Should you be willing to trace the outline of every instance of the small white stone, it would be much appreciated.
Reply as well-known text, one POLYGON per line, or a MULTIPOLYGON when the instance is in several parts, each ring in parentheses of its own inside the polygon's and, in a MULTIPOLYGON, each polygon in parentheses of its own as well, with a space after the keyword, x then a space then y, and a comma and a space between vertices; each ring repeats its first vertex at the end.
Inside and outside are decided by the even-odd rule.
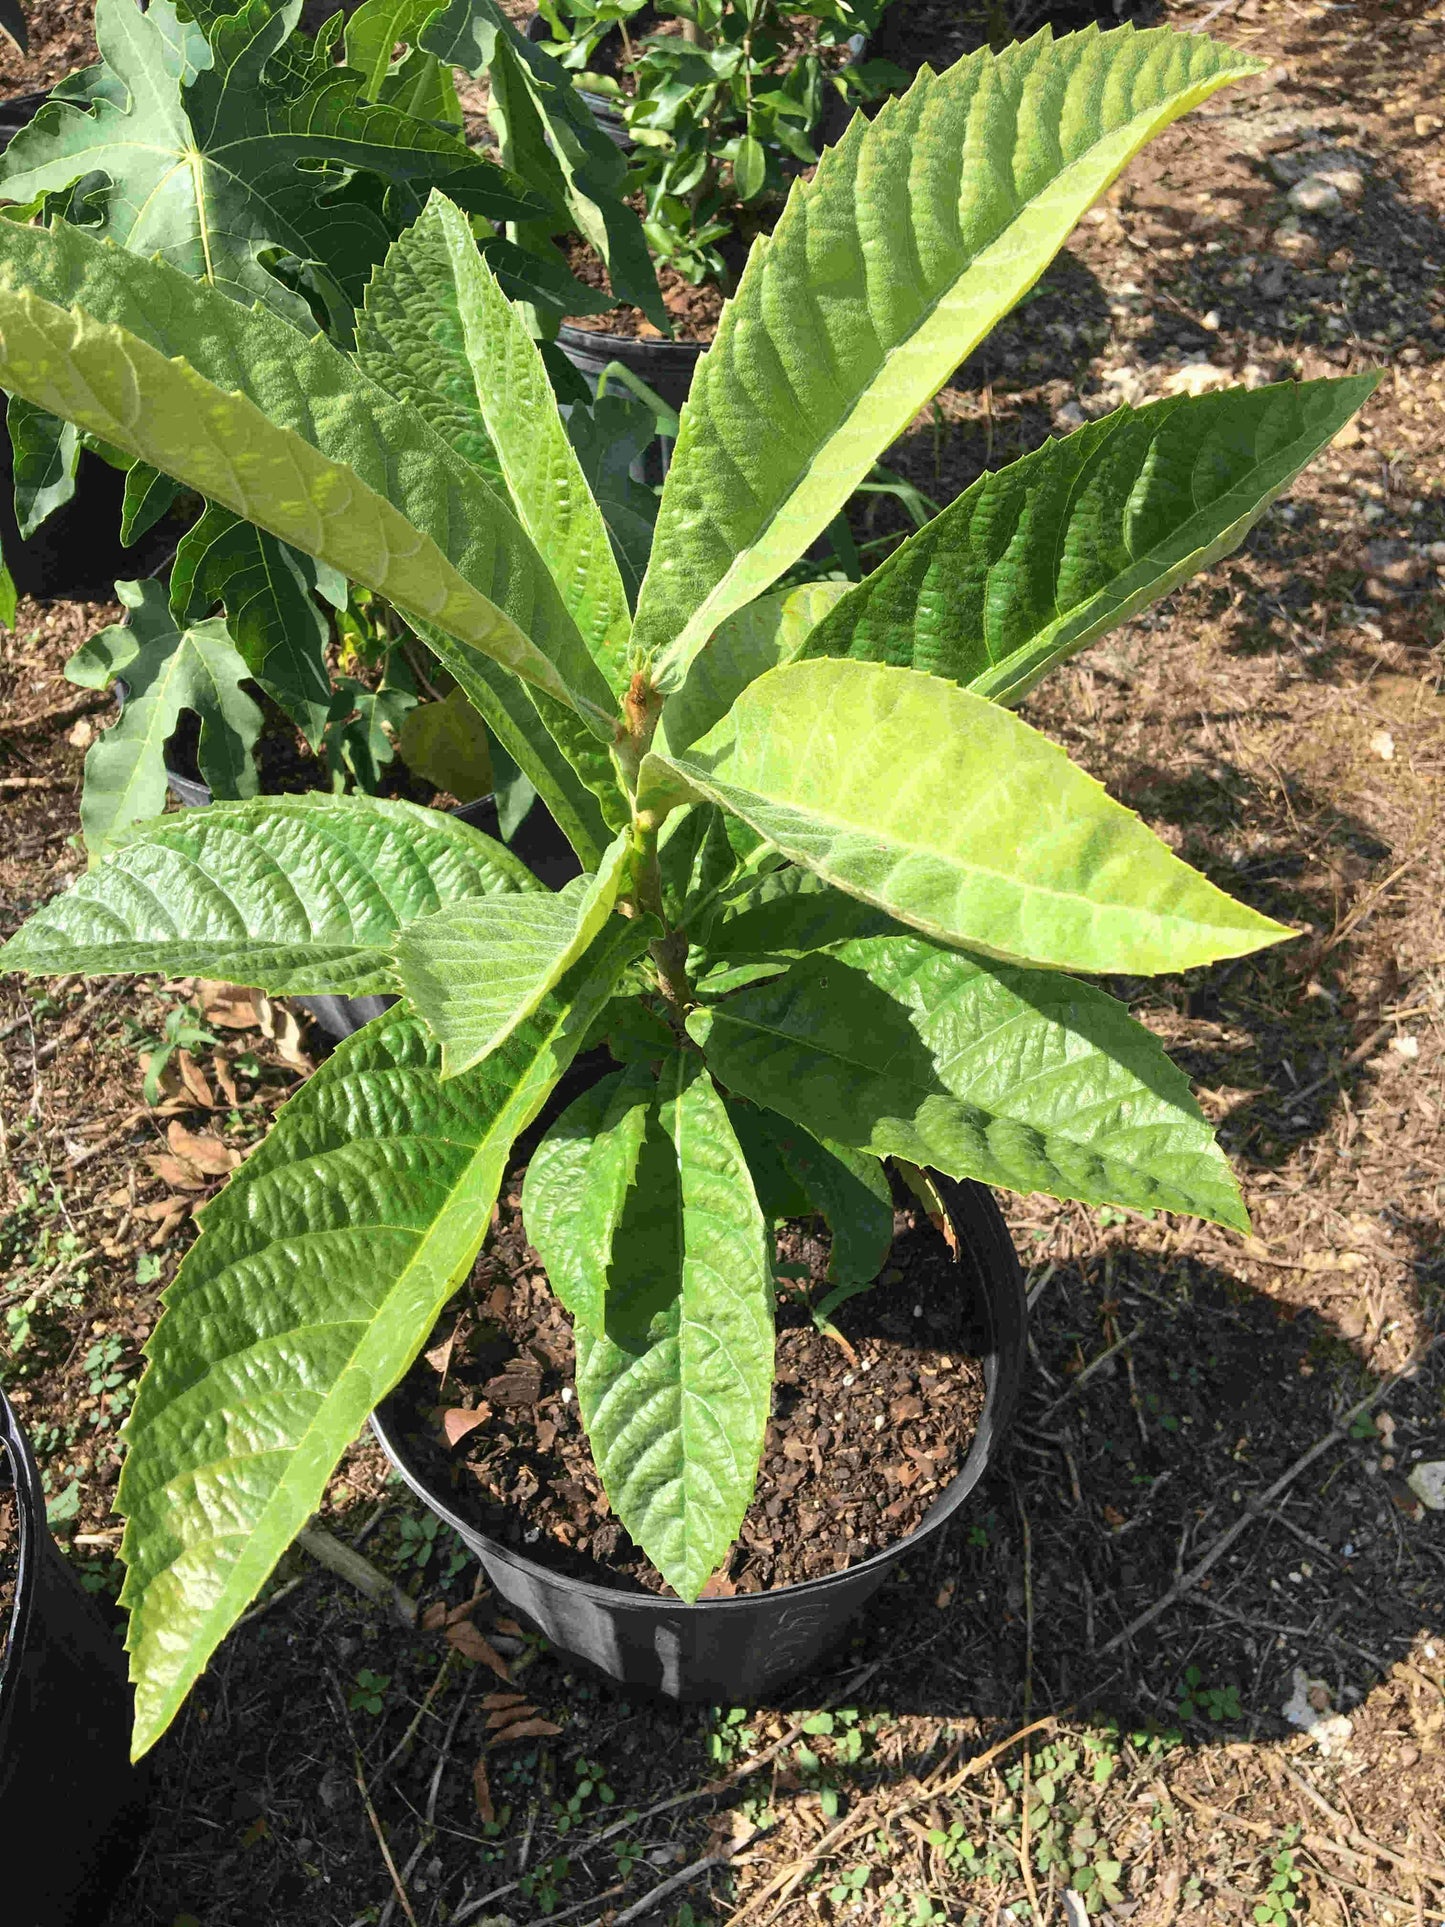
POLYGON ((1221 326, 1221 317, 1218 310, 1211 309, 1202 317, 1200 325, 1206 332, 1217 332, 1221 326))
POLYGON ((1419 1042, 1416 1036, 1407 1034, 1394 1037, 1390 1040, 1389 1048, 1407 1061, 1416 1061, 1419 1055, 1419 1042))
POLYGON ((913 1308, 912 1315, 915 1318, 921 1318, 923 1314, 923 1308, 921 1303, 916 1303, 913 1308))
POLYGON ((1370 747, 1373 753, 1385 761, 1393 760, 1395 753, 1394 739, 1390 731, 1381 728, 1370 736, 1370 747))
POLYGON ((1322 1680, 1311 1679, 1300 1666, 1293 1671, 1292 1693, 1281 1710, 1284 1717, 1293 1725, 1305 1732, 1324 1755, 1343 1749, 1352 1735, 1352 1721, 1342 1713, 1329 1713, 1330 1697, 1328 1684, 1322 1680))
POLYGON ((561 1397, 563 1404, 569 1404, 573 1398, 574 1388, 570 1386, 566 1386, 562 1388, 561 1397))
POLYGON ((1408 1476, 1407 1483, 1414 1494, 1426 1508, 1432 1511, 1445 1511, 1445 1461, 1421 1462, 1413 1466, 1408 1476))
POLYGON ((1298 181, 1287 196, 1291 207, 1303 214, 1329 217, 1341 212, 1344 204, 1340 189, 1331 181, 1318 174, 1311 174, 1298 181))

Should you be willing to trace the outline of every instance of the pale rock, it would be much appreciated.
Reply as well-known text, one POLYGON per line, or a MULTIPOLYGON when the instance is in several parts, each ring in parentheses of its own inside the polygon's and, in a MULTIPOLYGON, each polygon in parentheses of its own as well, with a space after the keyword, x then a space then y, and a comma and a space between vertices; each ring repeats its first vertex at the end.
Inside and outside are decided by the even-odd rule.
POLYGON ((1313 173, 1303 177, 1289 190, 1289 205, 1299 213, 1315 216, 1332 217, 1343 211, 1344 201, 1339 188, 1321 174, 1313 173))
POLYGON ((1304 230, 1297 219, 1290 217, 1280 223, 1272 235, 1272 245, 1276 252, 1294 261, 1308 264, 1319 260, 1323 253, 1322 245, 1316 236, 1304 230))
POLYGON ((1078 400, 1069 400, 1064 403, 1053 413, 1053 426, 1057 429, 1066 432, 1070 432, 1085 425, 1089 418, 1078 400))
POLYGON ((1415 1464, 1408 1475, 1407 1483, 1421 1504, 1431 1511, 1445 1511, 1445 1461, 1426 1461, 1415 1464))
POLYGON ((1372 752, 1383 760, 1388 761, 1394 760, 1395 746, 1393 736, 1388 730, 1381 729, 1371 734, 1369 746, 1372 752))
POLYGON ((1403 1059, 1412 1062, 1417 1060, 1419 1055, 1419 1042, 1416 1036, 1407 1034, 1394 1037, 1390 1040, 1389 1048, 1403 1059))
POLYGON ((1330 1712, 1330 1690, 1327 1682, 1309 1677, 1303 1668, 1297 1666, 1293 1672, 1291 1695, 1281 1709, 1284 1718, 1308 1736, 1325 1756, 1344 1749, 1352 1735, 1352 1722, 1345 1714, 1330 1712))
POLYGON ((1166 377, 1164 384, 1165 392, 1172 395, 1187 394, 1194 397, 1233 385, 1234 379, 1232 372, 1205 361, 1189 362, 1166 377))

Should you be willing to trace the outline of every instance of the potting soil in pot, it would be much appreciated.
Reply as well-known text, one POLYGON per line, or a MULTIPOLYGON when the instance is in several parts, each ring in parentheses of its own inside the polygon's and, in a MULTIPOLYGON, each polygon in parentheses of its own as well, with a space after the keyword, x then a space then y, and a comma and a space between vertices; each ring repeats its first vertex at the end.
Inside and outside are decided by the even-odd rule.
MULTIPOLYGON (((659 288, 677 341, 711 343, 726 299, 723 290, 711 281, 694 286, 665 263, 658 270, 659 288)), ((661 339, 660 331, 638 308, 622 302, 601 314, 569 317, 569 325, 589 332, 643 339, 661 339)), ((570 269, 578 280, 606 295, 612 293, 605 265, 591 245, 573 235, 562 243, 570 269)), ((736 272, 740 273, 752 238, 752 231, 730 251, 736 254, 736 272)))
MULTIPOLYGON (((840 1572, 911 1533, 966 1456, 982 1410, 985 1392, 973 1282, 924 1213, 910 1205, 895 1213, 895 1242, 880 1283, 841 1306, 832 1322, 843 1340, 824 1335, 791 1292, 778 1298, 775 1388, 757 1490, 733 1552, 708 1595, 755 1592, 840 1572)), ((491 1537, 578 1578, 631 1590, 670 1590, 609 1509, 577 1414, 571 1322, 552 1293, 520 1219, 522 1166, 508 1174, 490 1241, 461 1296, 450 1304, 399 1392, 407 1452, 416 1469, 453 1508, 491 1537)), ((780 1235, 780 1264, 806 1268, 814 1303, 824 1294, 830 1241, 816 1220, 786 1226, 780 1235)))

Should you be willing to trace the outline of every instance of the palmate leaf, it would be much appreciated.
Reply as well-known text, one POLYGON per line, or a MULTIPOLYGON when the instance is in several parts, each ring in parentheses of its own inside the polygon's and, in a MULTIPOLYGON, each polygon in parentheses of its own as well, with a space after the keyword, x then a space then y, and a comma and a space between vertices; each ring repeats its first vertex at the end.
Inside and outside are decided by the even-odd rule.
POLYGON ((333 691, 324 653, 331 634, 314 598, 316 579, 312 559, 225 509, 210 505, 179 543, 170 578, 171 609, 178 623, 197 620, 216 604, 224 605, 228 628, 249 673, 299 727, 314 750, 320 744, 329 717, 333 691))
POLYGON ((773 235, 758 242, 693 384, 663 496, 653 562, 638 608, 637 642, 663 689, 677 687, 695 651, 725 616, 763 592, 831 521, 876 460, 995 323, 1037 280, 1082 213, 1149 139, 1228 82, 1259 70, 1259 63, 1199 36, 1125 27, 1102 35, 1093 27, 1054 42, 1045 31, 996 55, 983 48, 938 77, 925 69, 906 95, 887 100, 871 123, 859 116, 810 181, 796 184, 773 235))
POLYGON ((695 1599, 735 1538, 754 1488, 769 1410, 773 1371, 773 1278, 767 1228, 724 1104, 697 1057, 675 1052, 664 1064, 630 1196, 640 1203, 636 1236, 624 1202, 617 1236, 632 1254, 619 1290, 608 1289, 601 1337, 579 1319, 574 1329, 578 1405, 609 1500, 625 1527, 681 1597, 695 1599))
POLYGON ((1249 1223, 1236 1184, 1181 1073, 1170 1064, 1159 1042, 1106 994, 1052 972, 1022 969, 939 948, 913 936, 860 940, 793 964, 785 974, 691 1013, 689 1029, 726 1086, 841 1144, 1022 1192, 1039 1190, 1061 1198, 1190 1213, 1246 1231, 1249 1223))
POLYGON ((551 218, 525 223, 520 233, 536 247, 545 249, 548 235, 573 225, 604 259, 615 299, 637 305, 660 329, 669 326, 638 217, 626 201, 626 162, 580 99, 570 76, 546 51, 517 31, 497 0, 451 0, 418 35, 418 44, 447 64, 488 79, 488 111, 505 165, 530 184, 544 187, 554 205, 551 218))
POLYGON ((432 622, 470 651, 493 658, 584 716, 603 744, 612 740, 612 696, 570 619, 545 566, 510 511, 427 425, 369 381, 323 337, 304 338, 263 309, 250 310, 156 261, 141 261, 61 223, 47 230, 0 221, 0 384, 96 434, 388 599, 416 622, 432 622))
POLYGON ((273 994, 371 994, 399 988, 391 948, 396 931, 411 920, 471 899, 543 890, 526 866, 503 846, 448 814, 398 801, 316 794, 258 799, 158 818, 120 837, 105 860, 31 917, 0 951, 0 968, 44 975, 149 972, 172 976, 197 975, 259 987, 273 994))
MULTIPOLYGON (((1368 398, 1380 377, 1371 375, 1175 398, 1117 412, 980 479, 837 604, 801 645, 800 657, 841 656, 912 667, 959 683, 999 702, 1014 703, 1049 669, 1238 545, 1264 510, 1368 398)), ((687 697, 700 659, 674 702, 687 697)))
POLYGON ((146 1348, 149 1361, 126 1432, 128 1447, 119 1493, 136 1712, 134 1751, 138 1757, 160 1736, 215 1649, 320 1502, 332 1470, 370 1411, 403 1375, 481 1243, 514 1137, 533 1119, 629 957, 635 932, 625 925, 610 950, 599 949, 494 1056, 464 1079, 442 1083, 427 1029, 402 1005, 346 1040, 284 1107, 270 1133, 203 1215, 203 1231, 165 1295, 165 1312, 146 1348))
POLYGON ((186 708, 201 719, 197 757, 201 774, 215 796, 233 799, 255 795, 257 780, 252 753, 263 723, 259 708, 241 686, 250 673, 222 620, 214 619, 178 628, 171 615, 163 586, 153 581, 116 583, 116 594, 130 611, 128 622, 103 629, 72 656, 66 666, 67 678, 83 687, 106 689, 120 676, 128 687, 124 710, 87 751, 80 823, 92 857, 137 819, 158 814, 164 805, 167 783, 163 751, 186 708))
POLYGON ((81 441, 73 425, 62 422, 21 397, 12 395, 7 402, 6 423, 13 451, 13 477, 15 517, 20 538, 26 540, 59 508, 74 497, 81 441))
POLYGON ((435 196, 418 222, 396 242, 371 284, 357 334, 360 364, 381 384, 407 396, 427 414, 446 412, 439 431, 456 422, 468 450, 483 442, 518 517, 552 574, 562 599, 604 676, 618 695, 626 691, 630 609, 606 528, 561 420, 550 381, 535 344, 478 253, 470 225, 450 203, 435 196))
POLYGON ((43 109, 0 156, 0 199, 27 203, 88 177, 86 207, 105 235, 138 254, 157 255, 248 305, 258 299, 308 333, 315 325, 306 300, 272 272, 268 262, 283 254, 316 266, 331 322, 341 325, 390 237, 385 221, 357 196, 335 197, 346 170, 361 169, 420 195, 439 183, 475 210, 500 220, 537 212, 543 204, 520 181, 468 149, 460 134, 363 99, 359 75, 332 64, 328 45, 274 60, 298 20, 301 0, 245 0, 234 14, 213 17, 209 64, 186 81, 177 67, 163 22, 131 0, 97 0, 96 36, 111 83, 87 111, 61 97, 43 109))
POLYGON ((1149 974, 1246 953, 1292 933, 1216 890, 1042 735, 994 703, 914 670, 841 660, 785 664, 749 686, 720 725, 673 759, 652 753, 644 762, 642 794, 703 796, 725 807, 795 861, 842 889, 930 936, 1003 958, 1081 970, 1149 974))
POLYGON ((625 830, 611 843, 595 876, 577 878, 557 893, 539 892, 512 900, 466 901, 409 923, 400 930, 395 947, 397 968, 405 991, 441 1045, 441 1075, 447 1079, 466 1071, 496 1050, 600 937, 614 905, 632 839, 625 830))

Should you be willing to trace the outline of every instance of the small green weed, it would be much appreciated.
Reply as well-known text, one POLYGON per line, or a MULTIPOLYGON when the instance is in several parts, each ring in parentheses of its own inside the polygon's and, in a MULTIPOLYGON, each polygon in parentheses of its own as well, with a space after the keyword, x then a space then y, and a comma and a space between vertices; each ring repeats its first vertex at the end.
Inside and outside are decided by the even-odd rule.
POLYGON ((1237 1687, 1232 1682, 1220 1687, 1205 1687, 1198 1667, 1190 1666, 1186 1670, 1179 1692, 1179 1712, 1182 1719, 1208 1719, 1215 1723, 1240 1720, 1243 1716, 1237 1687))
POLYGON ((1281 1836, 1281 1850, 1274 1855, 1271 1862, 1272 1875, 1263 1898, 1254 1906, 1253 1919, 1263 1927, 1288 1927, 1298 1914, 1302 1897, 1300 1891, 1302 1875, 1297 1867, 1293 1849, 1301 1831, 1297 1825, 1285 1829, 1281 1836))
POLYGON ((349 1697, 350 1708, 354 1711, 363 1711, 374 1716, 382 1714, 384 1705, 384 1695, 391 1682, 391 1676, 378 1674, 364 1667, 358 1673, 349 1697))

